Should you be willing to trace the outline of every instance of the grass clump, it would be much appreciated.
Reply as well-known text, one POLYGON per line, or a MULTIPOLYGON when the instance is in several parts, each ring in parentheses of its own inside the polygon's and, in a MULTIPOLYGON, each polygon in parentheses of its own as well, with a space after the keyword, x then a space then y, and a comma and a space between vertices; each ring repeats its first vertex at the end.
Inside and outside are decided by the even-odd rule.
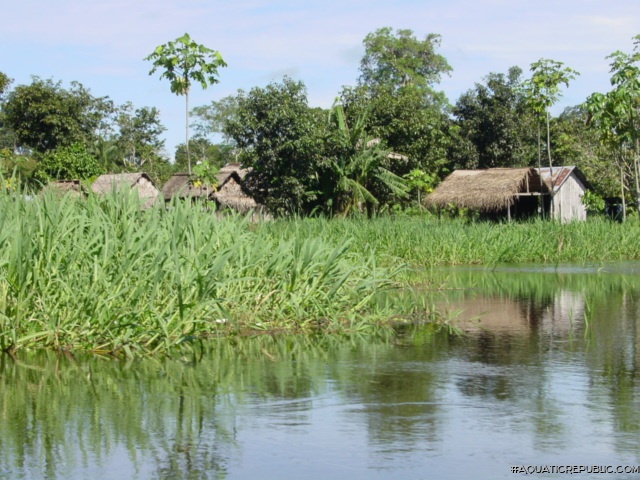
POLYGON ((141 212, 138 197, 114 194, 105 198, 74 199, 68 196, 57 198, 47 195, 32 197, 0 194, 0 348, 5 351, 38 346, 72 351, 79 349, 131 356, 168 351, 178 346, 195 344, 202 337, 240 332, 244 330, 301 331, 317 328, 339 331, 361 328, 391 315, 390 304, 379 300, 380 293, 394 287, 398 270, 379 267, 374 254, 356 250, 349 240, 333 243, 321 238, 301 235, 281 235, 272 230, 258 228, 238 217, 216 219, 210 210, 178 203, 141 212))

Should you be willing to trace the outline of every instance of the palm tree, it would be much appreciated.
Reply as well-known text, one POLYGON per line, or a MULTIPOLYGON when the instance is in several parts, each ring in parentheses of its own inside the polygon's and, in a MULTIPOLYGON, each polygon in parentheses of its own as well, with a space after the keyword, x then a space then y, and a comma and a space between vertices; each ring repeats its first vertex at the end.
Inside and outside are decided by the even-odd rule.
POLYGON ((336 128, 334 137, 337 141, 338 153, 331 160, 331 168, 337 179, 333 204, 334 212, 345 216, 354 208, 365 205, 370 214, 379 201, 371 191, 374 183, 379 183, 399 197, 406 197, 408 190, 405 180, 387 169, 389 152, 381 148, 380 139, 370 138, 365 129, 366 113, 358 117, 351 129, 347 124, 344 112, 343 106, 336 102, 330 112, 329 120, 336 128))

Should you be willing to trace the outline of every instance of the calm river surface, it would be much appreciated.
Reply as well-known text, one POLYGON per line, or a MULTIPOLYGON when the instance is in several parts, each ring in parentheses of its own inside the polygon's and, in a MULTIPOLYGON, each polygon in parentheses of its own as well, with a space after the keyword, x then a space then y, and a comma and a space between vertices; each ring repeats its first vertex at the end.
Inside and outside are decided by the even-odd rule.
MULTIPOLYGON (((437 272, 450 288, 433 295, 433 304, 459 318, 454 322, 466 335, 434 334, 428 326, 407 326, 393 336, 328 338, 255 338, 213 343, 200 361, 147 360, 128 363, 96 358, 72 358, 45 353, 21 355, 16 359, 0 356, 0 479, 183 479, 217 478, 246 479, 510 479, 526 477, 511 468, 607 467, 623 469, 640 465, 640 263, 603 266, 504 267, 493 270, 460 269, 437 272)), ((533 474, 528 478, 640 478, 640 473, 533 474)))

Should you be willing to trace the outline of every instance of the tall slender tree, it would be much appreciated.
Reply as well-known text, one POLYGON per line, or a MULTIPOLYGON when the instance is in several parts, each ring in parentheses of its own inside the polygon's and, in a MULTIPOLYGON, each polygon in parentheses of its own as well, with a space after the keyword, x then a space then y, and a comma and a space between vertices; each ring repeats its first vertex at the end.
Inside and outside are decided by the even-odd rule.
MULTIPOLYGON (((532 77, 523 83, 527 96, 529 104, 538 117, 539 120, 544 119, 546 126, 546 148, 548 156, 549 167, 552 171, 552 160, 550 136, 550 114, 549 109, 558 101, 561 96, 560 84, 568 87, 570 81, 576 78, 580 73, 568 67, 564 67, 564 63, 548 59, 541 59, 536 62, 532 63, 530 69, 532 73, 532 77)), ((540 128, 538 131, 538 143, 540 146, 540 128)), ((540 152, 539 154, 539 168, 541 163, 540 152)))
POLYGON ((191 164, 189 150, 189 94, 192 82, 198 82, 204 90, 210 85, 218 83, 218 68, 227 66, 219 52, 208 48, 193 41, 187 33, 173 41, 158 46, 145 60, 153 62, 153 67, 148 74, 152 75, 158 69, 164 70, 160 78, 166 78, 171 83, 171 92, 176 94, 185 96, 185 133, 189 174, 191 174, 191 164))

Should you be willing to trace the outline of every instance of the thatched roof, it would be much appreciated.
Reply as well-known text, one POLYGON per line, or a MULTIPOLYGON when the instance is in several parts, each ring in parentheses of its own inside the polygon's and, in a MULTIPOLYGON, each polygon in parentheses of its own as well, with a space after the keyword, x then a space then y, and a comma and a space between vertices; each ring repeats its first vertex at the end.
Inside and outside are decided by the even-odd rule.
POLYGON ((481 211, 495 211, 504 209, 513 204, 519 195, 532 195, 546 193, 547 189, 543 184, 539 174, 532 168, 496 168, 485 170, 458 170, 449 175, 431 194, 426 197, 425 204, 441 208, 449 205, 481 211))
POLYGON ((50 182, 43 188, 43 192, 50 192, 56 195, 63 195, 68 194, 75 197, 79 197, 83 196, 87 194, 87 188, 78 180, 61 180, 59 181, 54 181, 50 182))
POLYGON ((221 168, 216 176, 218 181, 218 187, 220 187, 228 178, 232 173, 236 173, 240 180, 244 180, 245 176, 251 171, 251 168, 242 168, 240 163, 229 163, 221 168))
POLYGON ((203 185, 199 186, 194 186, 192 181, 194 177, 185 172, 174 174, 165 184, 162 189, 162 194, 165 201, 168 201, 175 197, 182 199, 189 198, 208 198, 213 193, 214 189, 210 186, 203 185))
MULTIPOLYGON (((222 208, 229 208, 241 213, 246 213, 259 207, 256 201, 245 193, 242 187, 243 180, 238 171, 234 170, 229 172, 225 172, 219 175, 224 178, 221 182, 219 181, 218 190, 211 194, 210 198, 214 200, 222 208)), ((244 175, 246 175, 246 170, 244 175)))
POLYGON ((145 173, 123 173, 119 174, 107 174, 99 176, 91 186, 91 190, 95 193, 109 193, 114 189, 131 188, 135 186, 143 179, 147 179, 152 185, 153 183, 150 177, 145 173))

